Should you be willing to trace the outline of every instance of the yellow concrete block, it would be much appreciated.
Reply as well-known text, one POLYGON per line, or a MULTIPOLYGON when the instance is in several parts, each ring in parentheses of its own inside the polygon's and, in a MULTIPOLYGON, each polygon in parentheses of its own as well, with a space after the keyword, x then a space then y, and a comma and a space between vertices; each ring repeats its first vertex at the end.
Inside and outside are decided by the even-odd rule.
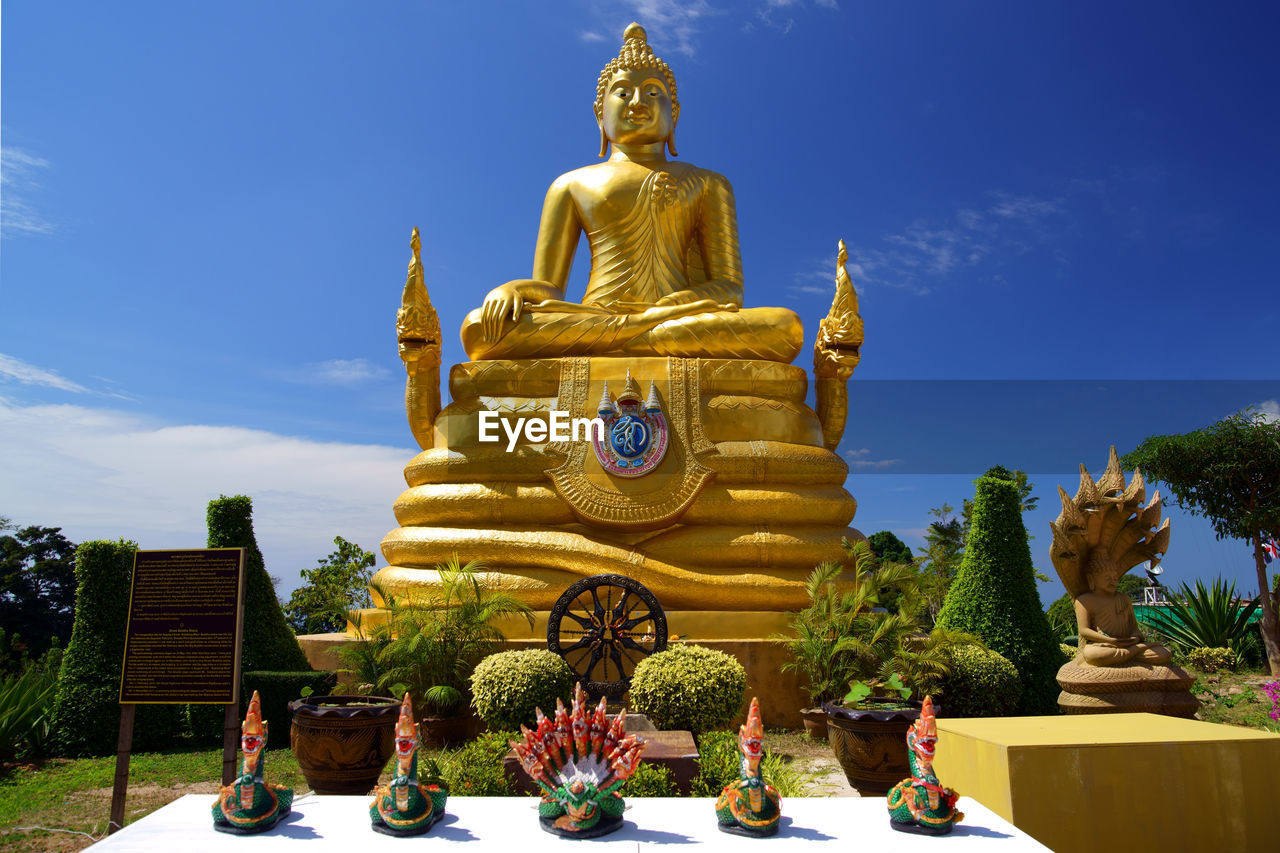
POLYGON ((975 719, 940 719, 935 769, 943 784, 975 799, 1058 853, 1107 850, 1126 853, 1185 850, 1273 851, 1279 849, 1274 796, 1280 776, 1280 734, 1145 713, 1096 715, 975 719))

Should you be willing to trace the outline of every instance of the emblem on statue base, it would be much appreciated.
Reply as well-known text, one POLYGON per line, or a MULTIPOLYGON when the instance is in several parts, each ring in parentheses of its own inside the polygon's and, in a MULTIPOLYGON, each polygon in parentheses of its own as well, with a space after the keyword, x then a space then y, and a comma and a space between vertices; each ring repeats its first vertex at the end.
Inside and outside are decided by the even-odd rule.
POLYGON ((593 447, 597 461, 609 473, 624 477, 640 477, 654 470, 665 457, 669 439, 669 431, 654 384, 651 380, 647 399, 642 402, 638 388, 628 369, 624 390, 614 399, 605 383, 598 412, 605 425, 604 434, 593 437, 593 447))

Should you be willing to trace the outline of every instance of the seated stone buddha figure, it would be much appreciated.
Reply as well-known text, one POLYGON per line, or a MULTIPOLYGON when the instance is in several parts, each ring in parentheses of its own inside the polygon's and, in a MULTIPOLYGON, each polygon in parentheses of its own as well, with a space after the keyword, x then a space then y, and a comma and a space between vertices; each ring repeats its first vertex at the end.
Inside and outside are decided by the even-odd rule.
POLYGON ((1104 547, 1097 547, 1090 554, 1086 570, 1089 592, 1078 595, 1074 602, 1078 633, 1082 641, 1082 654, 1084 661, 1095 666, 1117 666, 1133 663, 1168 664, 1171 658, 1170 651, 1164 646, 1146 641, 1139 628, 1133 606, 1128 596, 1118 592, 1118 580, 1122 573, 1104 547))
POLYGON ((551 185, 543 206, 531 278, 511 281, 494 288, 463 323, 460 337, 471 360, 610 355, 740 358, 790 362, 802 348, 803 330, 795 313, 781 308, 742 308, 743 284, 733 191, 724 176, 689 164, 667 161, 666 152, 675 155, 674 133, 679 113, 675 78, 667 64, 653 54, 644 29, 634 22, 625 31, 623 48, 599 75, 594 110, 601 134, 601 158, 612 152, 606 161, 565 173, 551 185), (586 233, 593 263, 582 303, 564 301, 565 289, 579 238, 586 233))

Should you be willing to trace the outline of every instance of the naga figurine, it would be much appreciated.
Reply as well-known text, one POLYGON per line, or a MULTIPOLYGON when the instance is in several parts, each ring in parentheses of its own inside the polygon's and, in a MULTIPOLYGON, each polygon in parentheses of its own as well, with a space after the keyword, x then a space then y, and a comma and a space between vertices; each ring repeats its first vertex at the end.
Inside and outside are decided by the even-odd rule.
POLYGON ((740 728, 738 745, 741 756, 740 780, 725 787, 717 800, 715 807, 720 831, 751 837, 765 837, 775 835, 779 829, 781 814, 781 801, 777 790, 763 779, 760 765, 763 755, 763 726, 757 698, 753 697, 746 722, 740 728))
POLYGON ((863 322, 860 315, 857 295, 846 267, 848 255, 844 240, 838 242, 836 290, 828 315, 821 320, 814 349, 815 409, 822 429, 824 445, 828 450, 835 451, 845 431, 848 406, 848 382, 860 360, 860 348, 864 341, 863 322))
POLYGON ((283 786, 266 784, 263 779, 263 753, 266 747, 268 726, 262 718, 259 694, 254 690, 242 727, 241 744, 243 755, 240 776, 230 785, 221 787, 218 799, 211 807, 215 830, 236 834, 252 834, 269 830, 290 813, 293 796, 293 790, 283 786))
POLYGON ((405 403, 408 419, 414 436, 423 450, 434 447, 434 422, 440 411, 439 378, 442 340, 439 319, 426 290, 421 255, 420 231, 414 226, 410 241, 412 252, 402 296, 402 304, 397 314, 397 337, 399 353, 407 372, 405 403))
POLYGON ((934 772, 932 766, 937 737, 936 721, 931 697, 926 695, 920 715, 906 735, 911 777, 900 782, 889 791, 887 799, 891 828, 904 832, 931 835, 944 835, 950 833, 954 825, 965 817, 955 806, 959 795, 952 789, 943 787, 934 772))
POLYGON ((580 684, 575 686, 571 713, 567 712, 562 701, 558 699, 554 720, 548 719, 540 709, 536 709, 536 731, 521 725, 523 740, 511 742, 524 770, 543 792, 538 809, 541 826, 546 831, 563 837, 588 838, 602 836, 621 828, 625 804, 619 790, 637 767, 647 742, 633 735, 624 736, 626 711, 622 710, 611 723, 606 716, 606 700, 602 698, 593 714, 587 710, 585 693, 580 684))
POLYGON ((395 734, 396 772, 388 785, 377 787, 369 812, 373 830, 386 835, 405 837, 423 834, 444 817, 448 790, 444 782, 433 774, 421 781, 418 774, 418 756, 419 740, 410 697, 406 692, 403 700, 395 734))

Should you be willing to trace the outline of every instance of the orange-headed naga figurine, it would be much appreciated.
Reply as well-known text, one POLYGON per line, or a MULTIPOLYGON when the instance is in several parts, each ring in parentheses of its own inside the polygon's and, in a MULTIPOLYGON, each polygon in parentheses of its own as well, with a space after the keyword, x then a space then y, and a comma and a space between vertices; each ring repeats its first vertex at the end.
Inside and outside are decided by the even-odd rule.
POLYGON ((778 832, 781 815, 781 801, 777 790, 763 779, 760 765, 763 757, 763 725, 757 698, 753 697, 746 722, 740 728, 738 745, 741 756, 740 780, 725 787, 715 805, 720 830, 725 832, 753 837, 771 836, 778 832))
POLYGON ((435 771, 434 762, 428 761, 428 775, 419 778, 418 759, 419 738, 410 697, 407 692, 403 699, 395 733, 396 771, 388 785, 377 787, 369 812, 374 831, 391 836, 411 836, 425 833, 444 816, 448 789, 435 771))
POLYGON ((283 786, 265 784, 263 777, 263 760, 267 739, 268 726, 261 716, 260 694, 254 690, 242 728, 241 744, 243 759, 239 777, 230 785, 221 787, 218 799, 211 807, 215 830, 236 834, 251 834, 269 830, 290 813, 293 796, 293 790, 283 786))
POLYGON ((963 813, 954 808, 959 796, 953 789, 943 787, 933 771, 932 765, 937 737, 936 720, 931 696, 926 696, 920 716, 907 734, 908 756, 912 776, 897 784, 887 795, 891 828, 899 831, 931 835, 943 835, 951 832, 954 825, 963 819, 963 813))

